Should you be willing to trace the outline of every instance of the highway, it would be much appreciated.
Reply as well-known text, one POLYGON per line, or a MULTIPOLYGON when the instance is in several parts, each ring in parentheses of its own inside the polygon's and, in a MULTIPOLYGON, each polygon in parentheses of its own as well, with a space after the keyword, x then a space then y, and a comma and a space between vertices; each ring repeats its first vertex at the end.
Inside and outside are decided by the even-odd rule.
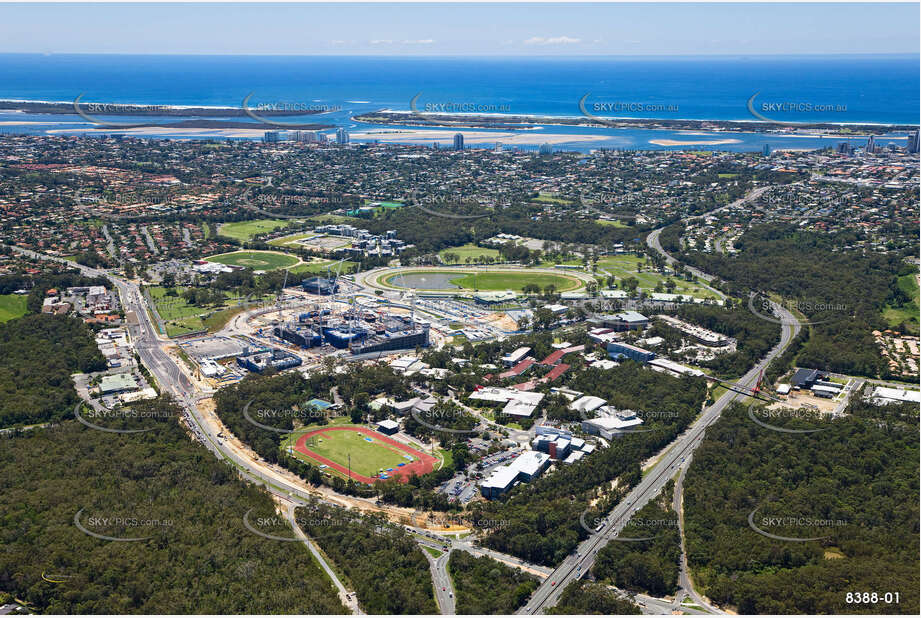
MULTIPOLYGON (((575 553, 569 555, 537 589, 519 614, 538 614, 545 608, 555 606, 562 590, 571 582, 580 578, 592 569, 597 552, 619 533, 636 511, 660 493, 666 483, 690 457, 703 440, 706 428, 717 421, 722 411, 734 401, 744 399, 746 395, 729 389, 703 412, 694 423, 665 448, 656 463, 649 469, 640 482, 612 511, 600 524, 600 528, 579 545, 575 553)), ((738 385, 749 389, 756 386, 760 375, 770 362, 787 348, 800 329, 800 324, 791 313, 772 301, 772 307, 781 320, 781 340, 768 354, 737 381, 738 385)), ((662 228, 652 232, 647 239, 647 244, 656 250, 672 264, 675 260, 662 249, 657 240, 662 228)), ((734 204, 756 197, 767 187, 753 191, 734 204)), ((698 276, 709 281, 711 276, 696 270, 698 276)), ((631 439, 627 436, 619 439, 631 439)))
MULTIPOLYGON (((171 394, 182 406, 190 421, 190 425, 205 445, 218 456, 231 462, 244 477, 264 486, 271 492, 290 501, 306 500, 314 497, 264 464, 244 457, 225 445, 215 433, 214 426, 204 420, 193 399, 194 386, 174 361, 162 348, 147 311, 145 301, 137 284, 119 279, 105 272, 67 262, 70 266, 77 266, 85 275, 107 277, 119 290, 129 324, 129 331, 142 362, 156 379, 162 392, 171 394)), ((713 423, 730 403, 742 396, 737 392, 727 391, 666 449, 664 454, 630 493, 605 520, 600 530, 581 543, 575 553, 566 558, 537 589, 520 613, 534 614, 557 603, 560 591, 570 582, 579 578, 590 570, 598 550, 620 531, 633 513, 660 492, 665 483, 675 474, 678 467, 702 441, 706 427, 713 423)), ((763 368, 787 347, 799 330, 799 324, 790 313, 778 305, 773 305, 783 321, 781 342, 770 351, 768 355, 737 382, 744 386, 754 386, 763 368)), ((19 252, 41 259, 66 260, 15 248, 19 252)), ((658 245, 658 234, 662 230, 655 230, 646 241, 651 245, 658 245)), ((658 251, 669 258, 659 246, 658 251)))

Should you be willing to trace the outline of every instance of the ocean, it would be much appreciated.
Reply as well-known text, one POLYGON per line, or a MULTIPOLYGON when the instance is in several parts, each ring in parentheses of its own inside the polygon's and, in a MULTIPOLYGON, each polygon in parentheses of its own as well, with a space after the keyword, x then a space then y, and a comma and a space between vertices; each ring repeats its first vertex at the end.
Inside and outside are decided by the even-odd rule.
MULTIPOLYGON (((414 96, 417 110, 580 117, 580 99, 591 114, 614 117, 755 121, 747 102, 763 117, 784 122, 919 124, 919 56, 699 57, 472 58, 379 57, 175 56, 0 54, 0 99, 71 102, 82 93, 82 101, 159 105, 240 107, 244 98, 253 93, 249 106, 276 104, 295 109, 315 107, 334 110, 309 119, 360 133, 394 129, 383 125, 355 124, 352 115, 383 109, 408 111, 414 96)), ((760 150, 765 143, 774 148, 817 148, 844 139, 741 132, 712 134, 674 130, 538 125, 532 147, 545 135, 557 148, 579 150, 598 148, 715 148, 729 150, 760 150), (681 142, 671 147, 652 142, 681 142)), ((79 116, 0 112, 0 131, 18 133, 82 133, 93 127, 79 116)), ((474 129, 469 145, 504 141, 500 131, 474 129)), ((904 145, 904 132, 876 141, 904 145)), ((448 144, 454 131, 445 130, 441 143, 448 144)), ((126 118, 109 116, 105 119, 126 123, 126 118)))

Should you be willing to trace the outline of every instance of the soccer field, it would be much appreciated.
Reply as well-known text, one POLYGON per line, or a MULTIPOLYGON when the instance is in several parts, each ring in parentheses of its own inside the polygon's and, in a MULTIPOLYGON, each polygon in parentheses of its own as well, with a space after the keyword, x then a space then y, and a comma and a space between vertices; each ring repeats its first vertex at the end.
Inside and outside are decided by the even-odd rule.
POLYGON ((239 251, 230 253, 220 254, 206 258, 207 261, 216 262, 232 266, 241 266, 251 268, 254 270, 272 270, 280 268, 287 268, 298 263, 300 259, 294 256, 278 252, 258 251, 239 251))
POLYGON ((236 239, 242 241, 247 241, 251 239, 256 235, 266 233, 282 227, 287 227, 291 222, 279 219, 260 219, 258 220, 231 222, 220 225, 218 232, 221 235, 236 239))

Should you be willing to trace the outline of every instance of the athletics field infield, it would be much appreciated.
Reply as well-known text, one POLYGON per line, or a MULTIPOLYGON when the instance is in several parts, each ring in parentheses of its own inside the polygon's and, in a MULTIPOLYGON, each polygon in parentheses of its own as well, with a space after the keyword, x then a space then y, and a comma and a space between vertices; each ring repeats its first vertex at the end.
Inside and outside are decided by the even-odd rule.
POLYGON ((335 470, 345 478, 349 473, 349 456, 351 460, 351 479, 371 485, 377 480, 381 470, 387 478, 396 478, 405 483, 412 474, 422 475, 432 471, 438 459, 382 434, 360 426, 322 427, 302 434, 294 440, 293 449, 301 458, 335 470))

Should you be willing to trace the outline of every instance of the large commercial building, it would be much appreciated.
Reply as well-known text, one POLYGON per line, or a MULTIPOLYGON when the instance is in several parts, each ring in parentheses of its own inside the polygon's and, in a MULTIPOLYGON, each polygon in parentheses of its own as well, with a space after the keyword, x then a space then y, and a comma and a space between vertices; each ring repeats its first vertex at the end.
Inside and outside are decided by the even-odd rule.
POLYGON ((550 455, 536 451, 525 451, 509 464, 495 469, 480 485, 480 490, 483 497, 490 500, 500 496, 513 488, 516 483, 533 481, 545 470, 549 463, 550 455))
POLYGON ((602 415, 595 418, 582 421, 582 430, 591 435, 597 435, 608 440, 628 432, 643 423, 632 410, 627 410, 615 411, 607 408, 602 415))
POLYGON ((610 357, 614 359, 626 358, 645 363, 657 357, 655 353, 629 344, 618 342, 610 342, 607 346, 607 351, 610 357))
POLYGON ((418 347, 427 347, 429 343, 429 325, 425 324, 394 331, 386 331, 382 333, 373 335, 360 343, 356 343, 352 347, 353 354, 362 354, 410 349, 418 347))
POLYGON ((298 366, 302 364, 301 359, 297 356, 281 349, 272 348, 244 354, 237 357, 237 362, 239 366, 251 372, 260 373, 268 368, 273 368, 277 370, 282 370, 298 366))
POLYGON ((332 295, 338 291, 338 283, 332 280, 317 276, 304 280, 301 285, 304 292, 320 295, 332 295))
POLYGON ((309 328, 287 325, 278 325, 272 328, 274 336, 306 349, 321 345, 321 339, 320 334, 309 328))
POLYGON ((521 347, 505 355, 501 359, 503 364, 507 367, 512 367, 520 363, 527 355, 531 351, 531 347, 521 347))
POLYGON ((635 311, 624 311, 624 312, 599 316, 590 320, 590 322, 598 327, 609 328, 618 331, 636 330, 645 329, 649 324, 649 319, 645 316, 635 311))

